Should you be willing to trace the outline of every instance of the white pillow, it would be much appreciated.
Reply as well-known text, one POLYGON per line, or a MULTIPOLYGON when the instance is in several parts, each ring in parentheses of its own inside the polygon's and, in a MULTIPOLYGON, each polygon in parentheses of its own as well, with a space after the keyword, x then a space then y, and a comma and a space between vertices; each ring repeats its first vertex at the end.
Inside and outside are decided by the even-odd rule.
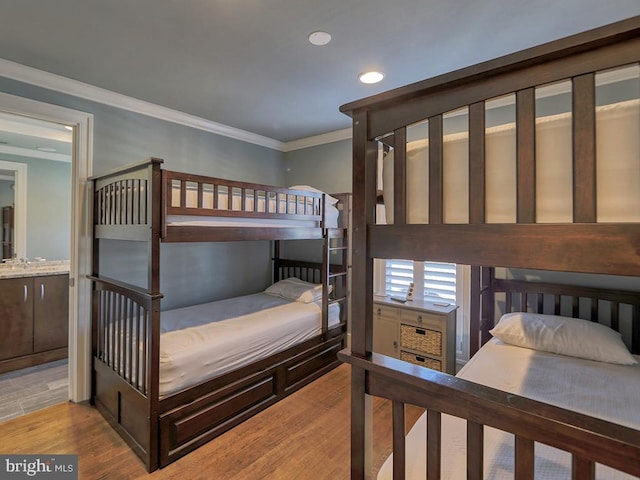
POLYGON ((340 200, 331 196, 320 190, 310 186, 306 185, 294 185, 287 188, 294 190, 308 191, 316 193, 325 193, 325 203, 328 205, 334 205, 340 200))
POLYGON ((597 361, 626 365, 638 364, 623 342, 619 333, 606 326, 593 322, 574 318, 551 315, 520 312, 516 312, 503 315, 499 322, 490 332, 495 337, 506 343, 527 348, 597 361))
MULTIPOLYGON (((306 303, 316 302, 322 299, 322 284, 317 284, 303 281, 295 277, 291 277, 277 282, 267 288, 264 292, 269 295, 276 296, 290 300, 306 303)), ((332 290, 331 284, 329 287, 329 294, 332 290)))

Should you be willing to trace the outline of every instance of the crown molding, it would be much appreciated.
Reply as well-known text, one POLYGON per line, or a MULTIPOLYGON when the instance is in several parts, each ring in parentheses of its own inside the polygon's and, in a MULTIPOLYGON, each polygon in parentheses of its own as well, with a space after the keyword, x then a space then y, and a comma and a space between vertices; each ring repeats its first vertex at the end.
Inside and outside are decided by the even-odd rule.
POLYGON ((283 142, 259 135, 165 107, 124 95, 71 79, 20 64, 4 59, 0 59, 0 75, 18 81, 114 107, 208 132, 273 149, 282 151, 283 142))
POLYGON ((331 132, 284 143, 282 147, 282 152, 288 152, 301 149, 348 139, 352 137, 352 128, 348 128, 331 132))
POLYGON ((351 138, 351 128, 345 129, 287 142, 283 142, 270 138, 172 109, 114 92, 82 82, 0 58, 0 76, 95 102, 181 125, 212 133, 283 152, 287 152, 351 138))

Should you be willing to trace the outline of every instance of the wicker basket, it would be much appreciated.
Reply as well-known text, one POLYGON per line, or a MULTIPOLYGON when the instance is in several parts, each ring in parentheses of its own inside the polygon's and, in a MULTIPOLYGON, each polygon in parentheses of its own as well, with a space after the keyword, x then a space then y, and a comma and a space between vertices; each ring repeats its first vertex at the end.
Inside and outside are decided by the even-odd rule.
POLYGON ((407 361, 407 362, 418 365, 438 371, 442 371, 442 363, 438 360, 427 357, 423 357, 406 351, 401 351, 400 356, 401 360, 407 361))
POLYGON ((418 351, 429 355, 440 356, 442 355, 442 332, 413 326, 409 325, 401 324, 401 346, 409 349, 418 351))

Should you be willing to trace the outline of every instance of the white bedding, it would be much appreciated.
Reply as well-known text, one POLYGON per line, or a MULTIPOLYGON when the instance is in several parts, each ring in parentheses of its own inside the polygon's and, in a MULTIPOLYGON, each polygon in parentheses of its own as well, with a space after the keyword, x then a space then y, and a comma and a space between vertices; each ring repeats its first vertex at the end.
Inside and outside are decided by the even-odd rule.
MULTIPOLYGON (((294 302, 260 293, 161 312, 160 369, 160 396, 166 396, 199 382, 233 370, 286 349, 321 333, 321 307, 316 303, 294 302)), ((339 323, 339 305, 329 305, 329 326, 339 323)))
MULTIPOLYGON (((198 226, 263 227, 267 228, 286 227, 292 228, 307 227, 318 227, 318 222, 311 220, 272 219, 250 218, 216 217, 214 209, 211 216, 183 216, 171 215, 167 216, 167 224, 171 226, 198 226)), ((285 195, 281 195, 280 201, 277 207, 275 198, 270 198, 266 203, 264 195, 259 195, 256 212, 286 213, 302 215, 314 215, 319 213, 313 211, 313 204, 310 197, 308 202, 296 201, 292 198, 287 213, 287 205, 285 201, 285 195)), ((248 194, 245 201, 246 205, 242 206, 242 195, 234 193, 231 197, 232 205, 230 210, 254 212, 254 199, 253 194, 248 194)), ((325 228, 337 228, 339 211, 328 199, 325 203, 325 228)), ((197 189, 187 188, 186 193, 186 206, 192 208, 197 207, 197 189)), ((213 189, 205 190, 203 192, 203 209, 213 209, 213 189)), ((228 210, 229 196, 225 193, 218 193, 218 210, 228 210)), ((172 190, 172 206, 180 206, 180 186, 174 186, 172 190)))
MULTIPOLYGON (((597 222, 640 222, 640 100, 631 100, 596 108, 597 206, 597 222)), ((536 119, 536 222, 541 223, 571 222, 573 217, 571 114, 560 114, 536 119)), ((514 223, 516 219, 516 138, 515 123, 487 128, 485 137, 486 157, 486 223, 514 223)), ((444 223, 468 223, 468 133, 445 135, 443 145, 444 223)), ((428 223, 428 139, 408 142, 406 159, 407 167, 407 223, 428 223)), ((393 224, 393 150, 383 160, 383 189, 386 223, 393 224)))
MULTIPOLYGON (((640 410, 636 404, 640 394, 640 365, 627 366, 591 361, 512 346, 493 339, 483 347, 461 370, 456 376, 508 392, 521 395, 640 430, 640 410)), ((443 414, 442 419, 442 479, 466 479, 466 424, 463 420, 443 414)), ((485 428, 484 459, 484 478, 497 480, 514 478, 512 472, 514 443, 513 436, 491 428, 485 428)), ((426 479, 426 415, 422 415, 407 436, 406 459, 406 479, 426 479)), ((549 480, 570 478, 571 458, 569 454, 541 444, 536 444, 535 478, 549 480)), ((596 479, 624 479, 637 478, 616 471, 601 465, 596 465, 596 479)), ((385 461, 378 475, 378 480, 392 479, 392 456, 385 461)))

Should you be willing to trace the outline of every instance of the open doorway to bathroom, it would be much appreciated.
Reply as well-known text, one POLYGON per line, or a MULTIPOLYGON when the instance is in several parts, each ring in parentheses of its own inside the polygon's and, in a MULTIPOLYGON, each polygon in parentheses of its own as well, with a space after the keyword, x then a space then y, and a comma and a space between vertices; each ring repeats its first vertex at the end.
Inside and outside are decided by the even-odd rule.
POLYGON ((0 340, 0 422, 61 402, 69 399, 68 357, 69 321, 69 273, 71 246, 71 222, 73 127, 12 113, 0 112, 0 206, 2 229, 2 263, 0 267, 0 324, 3 334, 0 340))

